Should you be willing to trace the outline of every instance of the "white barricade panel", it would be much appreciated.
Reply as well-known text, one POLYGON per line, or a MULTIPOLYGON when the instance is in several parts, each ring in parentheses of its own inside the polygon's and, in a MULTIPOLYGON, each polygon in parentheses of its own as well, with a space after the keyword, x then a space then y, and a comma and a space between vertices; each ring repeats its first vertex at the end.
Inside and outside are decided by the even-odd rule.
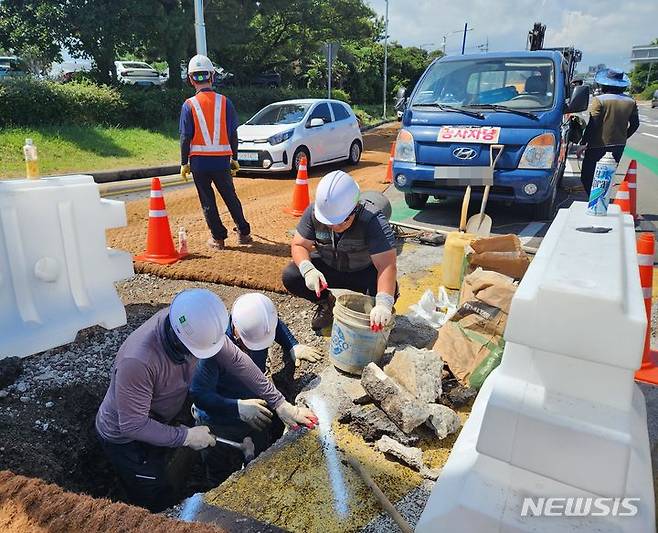
POLYGON ((69 176, 29 180, 0 181, 0 359, 9 356, 25 356, 70 342, 81 329, 98 324, 109 329, 126 324, 125 310, 112 283, 134 275, 130 253, 107 248, 105 230, 127 224, 124 202, 101 199, 91 176, 69 176))
POLYGON ((562 210, 556 218, 513 299, 505 337, 507 342, 501 365, 486 380, 474 404, 472 413, 460 434, 417 526, 417 532, 449 531, 454 532, 552 532, 573 531, 642 532, 655 531, 655 507, 645 405, 634 379, 634 370, 640 365, 646 321, 638 271, 634 229, 631 218, 620 214, 617 206, 612 206, 608 217, 587 217, 584 203, 574 203, 569 210, 562 210), (612 498, 630 498, 636 513, 618 517, 612 507, 612 498), (538 508, 549 499, 572 516, 547 515, 538 508), (584 512, 597 499, 609 512, 584 512), (591 233, 591 227, 608 228, 601 233, 591 233), (581 514, 573 516, 574 505, 581 514), (534 498, 529 509, 527 497, 534 498))

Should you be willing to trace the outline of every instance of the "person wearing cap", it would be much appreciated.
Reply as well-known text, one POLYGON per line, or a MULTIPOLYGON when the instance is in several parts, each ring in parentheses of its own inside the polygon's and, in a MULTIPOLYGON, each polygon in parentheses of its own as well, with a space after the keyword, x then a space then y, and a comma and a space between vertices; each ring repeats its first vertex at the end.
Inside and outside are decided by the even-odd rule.
MULTIPOLYGON (((270 446, 283 433, 283 427, 277 416, 270 411, 265 401, 257 397, 254 390, 242 383, 234 380, 212 359, 200 361, 196 369, 190 390, 194 402, 193 411, 197 424, 209 426, 214 434, 239 443, 248 435, 254 442, 256 456, 270 446)), ((287 326, 279 317, 274 303, 263 293, 247 293, 237 298, 232 307, 226 336, 246 353, 264 374, 267 368, 269 350, 275 342, 280 346, 284 355, 296 367, 304 360, 314 364, 323 357, 316 348, 300 344, 287 326)), ((208 449, 203 453, 208 479, 213 485, 217 485, 242 466, 244 458, 239 450, 227 449, 208 449)))
POLYGON ((375 304, 370 313, 370 321, 372 330, 379 330, 391 321, 393 305, 397 296, 395 237, 386 217, 369 202, 360 201, 360 188, 350 175, 342 171, 334 171, 323 177, 318 185, 315 202, 306 209, 299 222, 291 246, 292 262, 284 268, 282 282, 289 292, 319 304, 310 324, 314 330, 319 331, 332 325, 335 299, 328 289, 347 289, 376 297, 375 304))
POLYGON ((620 160, 628 138, 632 136, 639 127, 639 118, 637 105, 634 99, 627 95, 623 94, 630 84, 630 80, 624 72, 614 69, 606 69, 598 72, 595 77, 595 82, 600 86, 601 94, 593 97, 589 109, 590 117, 577 152, 578 158, 584 154, 581 172, 581 181, 588 196, 591 190, 596 164, 607 152, 611 152, 618 164, 620 160))
POLYGON ((237 129, 239 124, 236 111, 231 101, 226 97, 213 91, 212 85, 215 72, 212 62, 205 55, 195 55, 190 61, 188 67, 188 79, 196 91, 196 95, 186 100, 182 106, 180 118, 181 176, 185 180, 192 174, 207 225, 211 233, 207 246, 217 250, 224 249, 228 233, 220 218, 212 185, 214 184, 225 203, 237 228, 239 244, 250 244, 252 240, 250 226, 244 215, 242 205, 236 193, 233 181, 233 175, 239 168, 238 162, 232 160, 238 149, 237 129))
POLYGON ((158 512, 172 505, 177 496, 167 479, 166 470, 172 449, 183 447, 199 450, 214 446, 215 439, 207 426, 188 427, 175 424, 174 420, 185 412, 186 401, 197 361, 212 358, 228 377, 249 387, 257 398, 264 400, 286 425, 313 424, 316 419, 310 410, 291 406, 247 355, 225 336, 228 323, 228 313, 221 299, 207 289, 189 289, 177 294, 170 306, 159 311, 129 335, 120 348, 111 371, 110 384, 96 416, 95 427, 103 450, 117 471, 130 503, 158 512))

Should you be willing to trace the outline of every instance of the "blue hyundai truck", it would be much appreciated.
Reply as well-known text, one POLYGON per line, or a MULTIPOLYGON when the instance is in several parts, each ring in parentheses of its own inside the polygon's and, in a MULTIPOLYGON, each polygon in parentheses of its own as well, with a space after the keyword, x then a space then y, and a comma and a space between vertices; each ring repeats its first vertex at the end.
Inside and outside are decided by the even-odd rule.
POLYGON ((490 200, 531 206, 534 219, 545 220, 553 217, 557 189, 565 167, 571 121, 569 115, 587 110, 589 99, 589 87, 572 85, 576 63, 581 59, 580 51, 569 48, 448 56, 435 60, 420 78, 409 98, 403 98, 402 127, 397 138, 393 168, 395 187, 404 193, 407 206, 422 210, 431 195, 438 199, 463 196, 467 185, 473 185, 473 196, 478 197, 487 183, 491 185, 490 200), (496 163, 491 184, 491 145, 503 145, 502 152, 496 163))

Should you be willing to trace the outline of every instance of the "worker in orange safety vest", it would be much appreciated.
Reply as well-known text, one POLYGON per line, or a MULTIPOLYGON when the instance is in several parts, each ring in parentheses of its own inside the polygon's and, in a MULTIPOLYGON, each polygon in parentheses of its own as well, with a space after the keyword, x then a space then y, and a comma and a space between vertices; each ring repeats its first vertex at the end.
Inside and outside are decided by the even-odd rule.
POLYGON ((209 58, 203 55, 195 55, 190 61, 188 67, 188 78, 196 91, 196 95, 186 100, 182 107, 180 119, 181 177, 186 181, 191 172, 195 183, 206 222, 211 233, 207 246, 217 250, 224 249, 228 233, 220 218, 212 185, 213 183, 224 201, 236 226, 239 244, 250 244, 252 240, 250 226, 245 218, 242 206, 234 188, 233 175, 239 168, 238 163, 231 158, 237 154, 238 145, 237 130, 239 124, 236 111, 230 99, 213 91, 214 67, 209 58))

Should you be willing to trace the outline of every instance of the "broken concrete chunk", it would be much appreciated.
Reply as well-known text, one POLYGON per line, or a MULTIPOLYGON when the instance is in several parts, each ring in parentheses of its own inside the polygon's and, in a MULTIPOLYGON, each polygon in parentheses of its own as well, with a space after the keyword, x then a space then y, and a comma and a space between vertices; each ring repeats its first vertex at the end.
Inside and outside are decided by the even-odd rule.
POLYGON ((449 435, 458 431, 461 426, 461 421, 457 413, 448 407, 440 404, 430 404, 428 407, 430 411, 429 417, 427 420, 426 425, 433 430, 439 439, 443 439, 449 435))
POLYGON ((380 452, 391 455, 395 457, 416 470, 420 470, 425 466, 423 462, 422 450, 420 448, 405 446, 391 438, 387 436, 384 436, 376 442, 376 447, 380 452))
POLYGON ((401 350, 398 349, 392 359, 383 369, 386 374, 394 379, 416 398, 427 403, 434 403, 442 395, 442 378, 443 362, 438 353, 431 350, 416 348, 412 346, 408 346, 401 350))
POLYGON ((358 379, 350 379, 350 381, 346 381, 340 384, 344 391, 354 404, 365 404, 370 402, 371 398, 363 387, 358 379))
POLYGON ((340 419, 340 422, 349 423, 350 430, 361 435, 366 441, 371 442, 378 440, 384 435, 390 436, 396 440, 406 445, 411 445, 417 443, 419 439, 415 434, 407 435, 401 431, 380 408, 373 404, 361 405, 354 406, 345 416, 340 419))
POLYGON ((400 429, 407 434, 427 420, 429 413, 427 404, 416 399, 393 379, 385 374, 380 368, 373 363, 369 363, 363 371, 361 383, 371 397, 400 429))
POLYGON ((447 395, 448 399, 453 406, 454 407, 460 407, 467 404, 474 399, 477 395, 477 390, 469 387, 465 387, 458 383, 447 395))

